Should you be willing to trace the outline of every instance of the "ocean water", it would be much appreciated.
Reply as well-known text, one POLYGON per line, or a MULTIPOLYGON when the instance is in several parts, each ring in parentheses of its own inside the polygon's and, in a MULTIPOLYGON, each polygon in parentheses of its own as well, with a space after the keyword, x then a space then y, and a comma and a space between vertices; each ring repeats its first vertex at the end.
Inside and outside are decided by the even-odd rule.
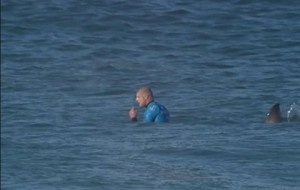
MULTIPOLYGON (((272 125, 263 123, 266 114, 274 103, 280 102, 284 117, 293 103, 300 105, 300 1, 273 0, 247 1, 243 0, 213 1, 180 0, 156 1, 93 0, 87 1, 65 0, 37 1, 29 0, 18 1, 3 0, 1 4, 1 190, 61 189, 80 190, 101 189, 105 190, 126 189, 162 189, 166 190, 199 189, 296 189, 300 188, 300 122, 286 122, 272 125), (135 105, 135 92, 141 85, 149 85, 153 90, 156 100, 166 106, 171 114, 171 122, 163 125, 141 122, 133 123, 128 120, 128 109, 135 105)), ((139 108, 139 117, 144 110, 139 108)))

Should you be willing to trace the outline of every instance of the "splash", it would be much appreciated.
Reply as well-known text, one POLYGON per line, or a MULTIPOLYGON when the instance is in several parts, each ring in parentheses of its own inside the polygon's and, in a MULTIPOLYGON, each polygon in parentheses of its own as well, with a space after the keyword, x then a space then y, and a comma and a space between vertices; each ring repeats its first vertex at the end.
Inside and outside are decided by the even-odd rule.
POLYGON ((298 104, 294 103, 290 106, 290 108, 287 112, 287 119, 289 122, 292 121, 300 121, 300 106, 298 104))

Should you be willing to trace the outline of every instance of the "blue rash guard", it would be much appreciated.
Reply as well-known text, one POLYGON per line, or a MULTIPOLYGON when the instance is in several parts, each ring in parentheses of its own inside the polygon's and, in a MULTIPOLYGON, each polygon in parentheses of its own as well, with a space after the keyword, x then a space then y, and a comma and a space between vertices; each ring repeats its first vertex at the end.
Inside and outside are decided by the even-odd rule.
POLYGON ((146 107, 146 109, 144 113, 144 121, 149 122, 162 123, 169 122, 169 113, 167 109, 162 105, 156 102, 152 101, 146 107))

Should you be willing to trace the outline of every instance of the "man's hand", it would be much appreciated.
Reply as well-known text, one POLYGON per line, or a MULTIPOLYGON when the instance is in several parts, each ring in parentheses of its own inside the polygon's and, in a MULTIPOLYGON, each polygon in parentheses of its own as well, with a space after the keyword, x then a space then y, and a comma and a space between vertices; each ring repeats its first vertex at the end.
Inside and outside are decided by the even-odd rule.
POLYGON ((137 111, 134 107, 131 107, 130 111, 129 109, 129 116, 132 121, 136 121, 137 119, 137 111))

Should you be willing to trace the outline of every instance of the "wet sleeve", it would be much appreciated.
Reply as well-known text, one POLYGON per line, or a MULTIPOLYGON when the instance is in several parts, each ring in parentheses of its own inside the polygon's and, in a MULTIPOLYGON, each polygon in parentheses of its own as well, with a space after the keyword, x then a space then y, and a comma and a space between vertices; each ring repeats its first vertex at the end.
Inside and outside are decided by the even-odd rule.
POLYGON ((152 105, 146 109, 144 115, 144 121, 149 122, 154 122, 155 120, 155 119, 159 113, 160 111, 159 107, 156 105, 152 105))

